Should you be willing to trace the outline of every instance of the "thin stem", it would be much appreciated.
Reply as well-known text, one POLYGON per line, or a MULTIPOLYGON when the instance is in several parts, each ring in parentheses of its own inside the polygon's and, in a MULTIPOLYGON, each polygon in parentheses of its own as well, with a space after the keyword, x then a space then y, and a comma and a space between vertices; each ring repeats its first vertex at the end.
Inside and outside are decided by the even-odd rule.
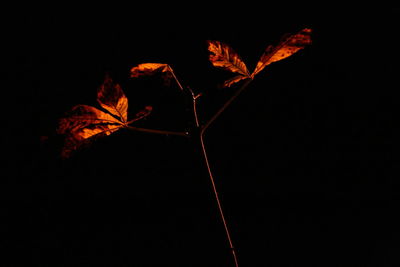
POLYGON ((187 132, 179 132, 171 131, 159 130, 153 129, 141 128, 130 126, 125 126, 125 128, 130 130, 142 132, 152 133, 156 134, 171 135, 181 136, 188 137, 189 135, 189 133, 187 132))
POLYGON ((202 134, 200 134, 200 141, 202 149, 203 154, 212 186, 215 197, 218 207, 219 211, 224 227, 229 244, 230 248, 231 249, 235 264, 235 267, 238 267, 238 260, 236 254, 227 224, 223 211, 219 197, 218 191, 217 191, 213 176, 210 166, 205 147, 202 134))
POLYGON ((198 128, 200 127, 197 111, 197 101, 196 103, 197 98, 202 94, 195 95, 193 91, 189 86, 188 89, 190 92, 192 96, 193 113, 195 121, 196 127, 198 128))
POLYGON ((193 98, 193 110, 195 119, 196 127, 199 128, 200 126, 197 113, 196 104, 197 106, 196 100, 197 99, 193 98))
POLYGON ((201 131, 202 135, 208 127, 218 118, 221 114, 237 97, 240 93, 244 91, 244 90, 252 80, 253 79, 249 79, 243 84, 241 88, 239 88, 231 98, 221 107, 207 123, 202 127, 201 131))
MULTIPOLYGON (((200 130, 199 134, 201 147, 202 148, 202 152, 206 165, 209 177, 211 181, 213 191, 217 204, 219 213, 222 220, 226 235, 232 254, 235 263, 235 267, 238 267, 238 261, 235 250, 227 223, 226 219, 225 218, 222 206, 220 201, 219 196, 213 176, 205 147, 203 138, 204 132, 200 130)), ((193 107, 193 113, 196 125, 196 128, 199 129, 200 127, 199 120, 197 112, 197 107, 196 109, 197 104, 196 100, 200 95, 195 96, 193 92, 190 88, 187 89, 192 93, 193 107)))
POLYGON ((184 91, 184 88, 183 87, 177 78, 172 68, 168 65, 168 67, 170 71, 170 72, 175 80, 177 84, 181 90, 182 91, 184 91))

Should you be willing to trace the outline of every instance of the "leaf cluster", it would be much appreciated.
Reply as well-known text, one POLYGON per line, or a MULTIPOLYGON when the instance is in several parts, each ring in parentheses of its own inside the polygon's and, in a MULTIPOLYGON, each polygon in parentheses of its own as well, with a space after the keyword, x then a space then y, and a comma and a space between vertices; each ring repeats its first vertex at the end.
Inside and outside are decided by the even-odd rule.
MULTIPOLYGON (((128 121, 128 99, 119 84, 114 82, 111 77, 107 75, 104 80, 103 84, 97 89, 97 101, 100 106, 99 108, 86 105, 76 105, 72 109, 65 117, 60 120, 58 130, 59 134, 65 135, 65 143, 61 153, 64 158, 70 157, 71 153, 83 145, 99 137, 106 136, 111 134, 122 128, 128 128, 133 130, 167 134, 186 135, 186 133, 177 133, 165 131, 136 128, 128 125, 146 117, 151 113, 152 107, 148 106, 139 111, 128 121)), ((253 72, 249 71, 246 65, 237 53, 228 45, 218 41, 208 41, 208 49, 210 53, 209 59, 213 66, 224 69, 236 74, 237 75, 227 80, 223 83, 224 87, 229 87, 243 80, 252 79, 271 63, 279 61, 292 55, 311 43, 311 29, 306 28, 295 34, 286 36, 275 46, 269 45, 260 58, 253 72)), ((185 89, 176 77, 173 70, 170 65, 162 63, 142 63, 130 69, 130 78, 136 78, 149 75, 160 74, 167 85, 174 79, 183 92, 185 89)), ((195 95, 191 89, 187 88, 193 97, 194 102, 201 94, 195 95)))

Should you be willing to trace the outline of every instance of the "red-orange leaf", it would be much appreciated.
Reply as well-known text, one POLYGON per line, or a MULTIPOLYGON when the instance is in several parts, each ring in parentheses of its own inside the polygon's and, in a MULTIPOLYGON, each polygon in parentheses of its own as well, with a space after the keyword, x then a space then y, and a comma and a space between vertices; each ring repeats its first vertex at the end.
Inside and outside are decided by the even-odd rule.
POLYGON ((110 134, 116 131, 123 126, 123 123, 111 115, 91 106, 83 105, 78 105, 73 108, 68 117, 61 119, 59 124, 58 133, 66 135, 65 144, 62 151, 62 157, 68 157, 70 153, 78 148, 89 139, 110 134))
POLYGON ((251 75, 252 78, 261 71, 268 65, 274 62, 279 61, 288 57, 295 53, 301 49, 302 49, 307 45, 311 44, 311 29, 306 28, 295 34, 289 36, 282 41, 276 46, 268 46, 266 50, 258 62, 254 71, 251 75))
POLYGON ((226 80, 223 84, 224 87, 229 87, 234 84, 244 79, 250 78, 248 76, 238 75, 230 79, 226 80))
POLYGON ((131 68, 131 77, 133 78, 142 76, 147 75, 151 75, 157 72, 167 73, 171 71, 170 67, 168 64, 158 63, 143 63, 131 68))
POLYGON ((228 87, 235 83, 247 78, 250 78, 250 74, 245 64, 237 53, 230 47, 228 45, 218 41, 208 41, 208 49, 211 53, 209 58, 213 66, 224 69, 230 71, 234 73, 238 73, 239 75, 232 78, 224 82, 224 86, 228 87))
POLYGON ((113 82, 110 76, 107 75, 103 84, 99 88, 97 95, 97 100, 100 105, 109 112, 113 115, 117 116, 122 122, 126 122, 128 114, 128 100, 121 88, 120 85, 113 82))
POLYGON ((208 49, 211 53, 209 58, 212 64, 216 67, 222 68, 245 76, 249 76, 250 75, 247 68, 245 64, 240 57, 232 48, 225 44, 221 42, 217 41, 208 41, 208 49))
POLYGON ((151 112, 153 108, 151 107, 153 106, 146 106, 144 109, 135 114, 135 117, 128 122, 127 124, 130 124, 136 121, 144 118, 148 116, 151 112))
POLYGON ((109 135, 122 127, 124 127, 133 122, 143 118, 149 115, 152 109, 150 106, 146 107, 143 111, 138 112, 132 120, 128 122, 128 100, 124 93, 118 84, 115 84, 110 77, 106 76, 104 83, 100 87, 97 94, 97 100, 101 106, 105 109, 105 112, 94 107, 86 105, 78 105, 74 107, 68 115, 60 120, 58 129, 58 133, 66 136, 64 146, 62 152, 62 157, 69 157, 72 152, 83 145, 98 137, 109 135))

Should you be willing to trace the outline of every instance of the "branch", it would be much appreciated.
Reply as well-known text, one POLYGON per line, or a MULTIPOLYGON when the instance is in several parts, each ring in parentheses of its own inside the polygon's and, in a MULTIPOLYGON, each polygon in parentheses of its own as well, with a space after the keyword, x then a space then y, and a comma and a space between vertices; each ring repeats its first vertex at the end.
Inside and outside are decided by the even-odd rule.
POLYGON ((177 84, 181 90, 182 91, 184 91, 184 88, 183 87, 177 78, 173 70, 170 65, 167 65, 169 69, 170 72, 175 80, 177 84))
POLYGON ((235 248, 234 247, 230 233, 227 223, 219 197, 219 196, 210 166, 207 154, 204 143, 203 136, 204 135, 200 134, 200 142, 202 150, 202 152, 206 165, 211 182, 214 195, 217 203, 220 216, 222 220, 228 242, 231 250, 235 265, 235 267, 239 266, 235 248))
POLYGON ((201 135, 203 135, 205 131, 220 115, 240 94, 248 85, 252 80, 253 79, 249 79, 243 84, 241 88, 238 89, 232 97, 228 100, 227 101, 214 115, 202 128, 201 131, 201 135))
MULTIPOLYGON (((221 218, 225 231, 226 236, 229 244, 235 265, 235 267, 239 266, 235 248, 234 247, 226 219, 224 215, 223 209, 220 201, 218 192, 208 158, 203 138, 204 131, 202 129, 199 133, 200 144, 210 180, 212 185, 213 192, 217 203, 219 214, 221 218)), ((192 102, 193 114, 196 126, 196 129, 200 129, 200 125, 196 107, 197 107, 197 101, 196 103, 197 98, 201 96, 201 94, 195 95, 192 89, 189 86, 188 89, 191 94, 192 98, 192 102)))
POLYGON ((152 129, 144 128, 140 128, 126 125, 124 128, 134 131, 144 132, 156 134, 169 135, 173 135, 180 136, 189 137, 189 133, 187 132, 181 132, 169 131, 152 129))
POLYGON ((199 120, 197 112, 197 101, 196 103, 197 98, 199 98, 202 94, 200 93, 196 95, 194 94, 193 90, 189 87, 187 87, 188 90, 191 94, 192 98, 192 102, 193 114, 195 122, 196 128, 199 128, 200 126, 199 120))

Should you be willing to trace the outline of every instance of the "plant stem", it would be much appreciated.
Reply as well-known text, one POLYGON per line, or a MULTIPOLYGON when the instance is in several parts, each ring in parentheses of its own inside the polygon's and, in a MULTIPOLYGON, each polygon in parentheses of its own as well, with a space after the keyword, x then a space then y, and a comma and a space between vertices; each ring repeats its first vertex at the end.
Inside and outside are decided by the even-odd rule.
POLYGON ((192 99, 193 114, 194 116, 196 128, 200 128, 199 119, 198 120, 197 109, 197 101, 196 103, 197 98, 202 94, 200 94, 196 96, 193 91, 190 87, 187 87, 190 93, 191 93, 192 99))
POLYGON ((201 134, 203 134, 208 127, 213 123, 228 106, 235 100, 240 93, 244 91, 244 90, 252 80, 253 79, 249 79, 243 84, 241 88, 239 88, 231 98, 219 109, 207 123, 203 126, 201 130, 201 134))
MULTIPOLYGON (((205 131, 209 126, 230 104, 240 93, 244 90, 251 80, 249 80, 228 100, 206 124, 203 128, 200 125, 199 120, 197 112, 197 98, 202 94, 195 95, 192 89, 187 86, 187 90, 191 93, 192 99, 192 103, 193 113, 195 124, 196 129, 201 129, 198 132, 203 155, 207 169, 209 177, 211 181, 213 192, 217 203, 218 209, 225 231, 235 264, 235 267, 239 267, 235 249, 233 245, 232 239, 230 233, 224 214, 222 206, 220 201, 219 196, 213 176, 208 158, 203 139, 205 131)), ((134 130, 138 130, 147 132, 169 134, 181 135, 188 136, 188 133, 182 133, 170 132, 155 130, 145 129, 132 127, 128 126, 134 130)), ((174 73, 174 72, 170 66, 168 66, 171 73, 173 77, 182 91, 184 91, 184 89, 174 73)))
MULTIPOLYGON (((218 209, 225 231, 235 264, 235 267, 238 267, 238 261, 235 250, 227 223, 219 197, 218 191, 214 180, 210 165, 205 147, 204 140, 203 141, 204 132, 202 129, 199 133, 199 137, 202 150, 202 154, 204 158, 208 173, 209 177, 211 181, 213 192, 217 203, 218 209)), ((193 113, 197 129, 200 129, 199 118, 198 118, 196 105, 197 105, 196 99, 197 99, 199 95, 195 96, 193 92, 190 88, 188 88, 190 91, 192 95, 193 105, 193 113)))
POLYGON ((187 132, 179 132, 171 131, 159 130, 153 129, 141 128, 130 126, 125 126, 125 128, 130 130, 142 132, 152 133, 156 134, 171 135, 181 136, 188 137, 189 135, 189 133, 187 132))
POLYGON ((181 90, 182 91, 184 91, 184 88, 183 87, 177 78, 172 68, 168 65, 168 67, 170 71, 170 72, 175 80, 177 84, 181 90))
POLYGON ((203 139, 203 134, 200 134, 200 141, 204 158, 207 168, 208 172, 211 182, 215 198, 217 203, 220 216, 222 220, 225 231, 229 244, 233 257, 235 263, 235 267, 238 267, 238 261, 235 250, 227 223, 225 218, 219 196, 212 173, 206 151, 203 139))

